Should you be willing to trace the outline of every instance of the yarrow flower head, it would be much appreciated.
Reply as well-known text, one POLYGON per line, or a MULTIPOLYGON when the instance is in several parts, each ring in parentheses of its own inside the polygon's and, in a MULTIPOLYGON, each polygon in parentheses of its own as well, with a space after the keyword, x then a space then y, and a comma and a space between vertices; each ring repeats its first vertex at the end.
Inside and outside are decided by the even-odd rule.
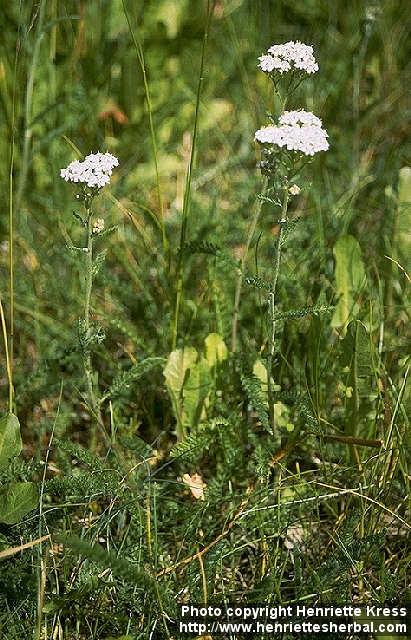
POLYGON ((297 151, 309 156, 313 156, 320 151, 325 151, 329 149, 328 135, 325 129, 323 129, 321 119, 310 112, 301 111, 285 111, 280 117, 277 125, 272 125, 261 128, 255 132, 255 139, 262 144, 266 144, 275 145, 281 148, 285 148, 290 151, 297 151))
POLYGON ((97 235, 103 231, 105 227, 105 223, 104 219, 100 218, 98 218, 93 222, 92 231, 93 235, 97 235))
POLYGON ((295 196, 299 195, 301 191, 300 187, 298 185, 294 184, 288 189, 290 195, 295 196))
POLYGON ((98 152, 87 155, 83 161, 76 160, 70 163, 65 169, 61 169, 60 176, 66 181, 77 183, 82 183, 90 188, 95 188, 99 189, 110 183, 110 178, 113 168, 118 166, 119 162, 115 156, 109 153, 102 153, 98 152))
POLYGON ((290 41, 286 43, 273 45, 268 49, 267 53, 259 57, 259 68, 266 73, 271 73, 277 71, 281 74, 294 69, 310 74, 317 72, 319 68, 313 53, 313 47, 302 43, 298 41, 290 41))

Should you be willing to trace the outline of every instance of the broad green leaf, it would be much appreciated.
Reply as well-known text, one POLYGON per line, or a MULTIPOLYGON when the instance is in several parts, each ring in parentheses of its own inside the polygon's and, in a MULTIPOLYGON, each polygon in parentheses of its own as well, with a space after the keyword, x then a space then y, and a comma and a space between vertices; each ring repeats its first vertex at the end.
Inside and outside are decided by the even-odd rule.
POLYGON ((210 367, 214 366, 218 363, 226 359, 228 355, 228 350, 226 346, 224 341, 220 335, 216 333, 210 333, 205 340, 206 354, 206 358, 210 366, 210 367))
POLYGON ((357 379, 366 377, 372 375, 373 371, 372 366, 373 361, 372 344, 370 337, 365 325, 361 321, 357 320, 352 322, 348 325, 346 337, 342 342, 342 362, 343 366, 349 369, 353 372, 353 376, 357 379))
POLYGON ((357 240, 352 235, 344 235, 338 239, 333 250, 336 264, 335 271, 336 290, 339 300, 334 312, 331 323, 332 327, 338 328, 342 328, 342 335, 345 335, 347 326, 349 321, 357 316, 359 308, 356 302, 356 298, 364 285, 366 280, 366 276, 361 254, 361 249, 357 240))
POLYGON ((360 320, 355 320, 348 325, 347 333, 342 343, 342 364, 348 375, 345 381, 346 387, 349 393, 346 393, 346 400, 349 418, 347 422, 345 431, 347 435, 358 436, 360 431, 358 431, 362 416, 363 403, 360 398, 368 396, 372 387, 369 379, 373 374, 373 345, 369 334, 364 324, 360 320))
MULTIPOLYGON (((262 391, 267 393, 268 381, 268 376, 266 367, 260 359, 257 359, 253 366, 253 374, 259 379, 262 384, 262 391)), ((273 391, 281 391, 281 386, 275 384, 272 380, 272 385, 273 391)))
POLYGON ((198 354, 195 348, 191 347, 187 347, 183 349, 178 349, 170 353, 165 367, 163 371, 167 386, 174 396, 178 398, 181 394, 186 374, 192 365, 196 362, 198 354))
POLYGON ((10 413, 0 419, 0 470, 8 465, 11 459, 18 456, 22 449, 22 443, 20 431, 20 426, 18 418, 13 414, 10 413))
POLYGON ((187 347, 183 349, 178 349, 170 353, 166 365, 163 370, 163 374, 165 378, 167 388, 169 392, 177 421, 178 435, 179 437, 184 434, 183 423, 183 396, 182 392, 184 383, 190 369, 195 364, 198 355, 196 349, 192 347, 187 347))
POLYGON ((17 483, 10 483, 2 487, 0 491, 0 522, 9 525, 17 523, 21 521, 25 515, 37 507, 39 501, 37 488, 35 484, 30 482, 21 482, 17 483))
POLYGON ((260 359, 257 359, 254 364, 253 369, 253 374, 261 381, 264 386, 264 387, 266 391, 267 386, 268 376, 266 367, 260 359))
MULTIPOLYGON (((294 425, 289 420, 289 407, 280 401, 274 402, 274 417, 275 425, 280 428, 286 428, 288 432, 294 430, 294 425)), ((268 407, 268 375, 266 367, 260 359, 257 359, 254 364, 253 369, 253 374, 261 382, 261 389, 264 399, 264 404, 268 407)), ((273 392, 281 391, 281 386, 272 383, 273 392)))
POLYGON ((289 413, 289 407, 280 401, 279 401, 274 404, 274 417, 275 425, 279 428, 285 429, 290 432, 294 430, 294 425, 290 422, 289 413))
POLYGON ((205 358, 201 358, 198 362, 191 366, 189 374, 184 385, 183 394, 183 412, 182 419, 184 426, 193 426, 200 420, 204 402, 210 391, 211 381, 210 368, 209 364, 205 358))

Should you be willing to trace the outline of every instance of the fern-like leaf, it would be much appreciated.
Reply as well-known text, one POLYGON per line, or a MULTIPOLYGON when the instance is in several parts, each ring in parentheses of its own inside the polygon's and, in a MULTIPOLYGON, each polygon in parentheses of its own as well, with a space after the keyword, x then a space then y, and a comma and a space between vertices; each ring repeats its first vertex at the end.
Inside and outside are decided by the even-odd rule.
POLYGON ((273 286, 272 283, 264 280, 258 276, 247 276, 244 280, 245 284, 261 290, 262 289, 267 291, 271 291, 273 286))
POLYGON ((136 363, 129 369, 120 373, 113 381, 110 387, 102 399, 103 400, 117 396, 127 389, 131 384, 147 373, 160 366, 165 364, 165 360, 160 357, 150 357, 136 363))
POLYGON ((266 404, 262 396, 261 383, 259 379, 255 376, 250 377, 242 376, 241 380, 243 388, 247 396, 249 403, 256 413, 262 425, 267 431, 271 431, 269 422, 266 404))
POLYGON ((335 307, 331 305, 320 305, 314 306, 305 307, 301 309, 291 310, 286 312, 280 313, 275 314, 274 319, 276 320, 291 319, 295 319, 304 317, 308 315, 316 315, 332 311, 335 307))

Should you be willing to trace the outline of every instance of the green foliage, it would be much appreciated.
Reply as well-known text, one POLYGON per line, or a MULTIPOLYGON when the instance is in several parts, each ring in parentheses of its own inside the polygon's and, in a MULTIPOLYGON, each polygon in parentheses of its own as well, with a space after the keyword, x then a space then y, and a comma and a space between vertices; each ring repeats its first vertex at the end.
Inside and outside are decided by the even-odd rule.
POLYGON ((261 383, 256 376, 246 377, 247 376, 242 376, 241 380, 243 388, 246 394, 248 401, 255 412, 262 425, 266 430, 270 431, 271 429, 269 424, 267 408, 267 402, 263 397, 261 391, 261 383))
POLYGON ((76 552, 100 565, 105 569, 110 568, 114 575, 141 588, 148 588, 154 591, 155 581, 144 569, 124 560, 113 553, 108 552, 98 544, 94 545, 74 536, 66 537, 61 536, 60 540, 64 544, 76 552))
POLYGON ((209 453, 211 447, 215 442, 218 437, 218 430, 221 430, 228 426, 228 421, 224 418, 218 418, 208 423, 199 425, 194 429, 171 449, 170 454, 171 458, 178 458, 185 462, 195 463, 209 453))
POLYGON ((187 347, 171 352, 164 368, 163 373, 177 422, 177 436, 179 440, 192 428, 199 423, 212 388, 213 379, 220 364, 227 359, 228 351, 223 339, 216 333, 211 333, 204 339, 205 351, 205 356, 199 355, 196 349, 192 347, 187 347))
POLYGON ((215 256, 219 254, 220 250, 219 246, 210 241, 190 241, 185 244, 184 251, 188 254, 196 254, 196 253, 212 255, 215 256))
MULTIPOLYGON (((9 482, 0 486, 0 522, 9 525, 15 524, 21 521, 27 514, 38 506, 38 491, 36 485, 30 482, 9 482)), ((20 431, 20 424, 18 418, 13 414, 10 413, 0 419, 0 472, 8 467, 12 459, 17 458, 22 450, 22 441, 20 431)))
POLYGON ((302 318, 308 315, 315 315, 324 313, 328 313, 334 309, 334 307, 330 305, 316 305, 318 306, 307 307, 300 309, 287 311, 283 313, 279 313, 275 315, 275 319, 278 320, 295 319, 302 318))
POLYGON ((35 483, 25 482, 9 483, 0 488, 0 523, 4 523, 10 525, 20 522, 29 512, 37 508, 38 504, 38 490, 35 483))
POLYGON ((95 257, 93 263, 93 276, 97 275, 100 271, 105 261, 107 253, 107 250, 103 250, 99 252, 98 252, 95 257))
POLYGON ((205 355, 207 362, 210 367, 214 367, 226 360, 228 356, 228 351, 226 345, 224 341, 220 335, 216 333, 210 333, 205 339, 205 355))
MULTIPOLYGON (((47 636, 72 640, 174 638, 172 623, 178 602, 363 602, 406 601, 409 578, 407 497, 410 491, 409 365, 410 177, 406 147, 407 82, 409 2, 296 3, 249 0, 214 2, 200 79, 207 3, 165 0, 138 2, 40 2, 3 4, 0 52, 0 132, 4 147, 0 165, 5 211, 13 210, 12 248, 7 215, 0 216, 0 280, 9 352, 12 356, 15 417, 0 419, 0 552, 34 544, 0 560, 0 637, 9 640, 47 636), (321 117, 329 135, 330 151, 314 159, 291 179, 302 191, 291 198, 281 240, 282 260, 275 289, 275 349, 271 372, 276 430, 268 422, 267 294, 273 287, 281 210, 276 189, 265 190, 253 131, 281 108, 267 77, 257 69, 257 58, 271 43, 293 39, 313 44, 320 68, 288 98, 286 109, 308 108, 321 117), (105 230, 93 236, 94 280, 88 328, 77 319, 84 314, 84 212, 58 171, 73 159, 97 149, 114 153, 120 161, 108 186, 93 201, 93 215, 105 220, 105 230), (85 402, 84 361, 91 356, 96 403, 85 402), (172 334, 180 266, 182 275, 178 333, 175 348, 172 334), (187 475, 203 487, 204 501, 191 492, 187 475), (14 290, 9 285, 11 248, 14 266, 14 290)), ((0 416, 8 410, 3 350, 0 359, 0 416)))
POLYGON ((394 255, 388 256, 394 259, 399 258, 400 268, 408 279, 409 283, 411 268, 411 242, 409 232, 411 221, 411 167, 405 166, 399 170, 398 185, 398 191, 395 205, 397 208, 396 215, 398 215, 398 229, 394 228, 394 236, 392 239, 391 253, 394 255))
MULTIPOLYGON (((186 425, 190 418, 184 412, 184 384, 188 376, 190 371, 194 366, 197 360, 197 351, 191 347, 179 349, 170 353, 168 360, 163 372, 166 383, 172 402, 180 436, 184 434, 186 425)), ((197 379, 197 387, 193 386, 191 389, 191 408, 194 404, 194 410, 196 409, 199 389, 197 379)))
POLYGON ((131 385, 145 375, 146 375, 165 362, 162 358, 155 357, 151 357, 136 363, 127 370, 120 373, 115 377, 108 390, 104 395, 104 399, 113 398, 130 388, 131 385))
POLYGON ((244 280, 245 284, 246 284, 253 287, 258 289, 262 289, 267 291, 271 291, 272 289, 272 283, 268 282, 257 276, 247 276, 244 280))
POLYGON ((337 328, 341 327, 344 335, 345 335, 347 325, 350 319, 354 318, 358 315, 359 307, 357 299, 361 290, 364 286, 366 277, 364 267, 361 256, 361 249, 357 240, 348 234, 339 238, 333 249, 336 262, 335 275, 337 295, 339 299, 332 320, 332 326, 337 328))
POLYGON ((20 432, 20 425, 17 417, 13 414, 7 414, 0 419, 0 470, 7 466, 10 460, 18 456, 22 449, 22 442, 20 432))

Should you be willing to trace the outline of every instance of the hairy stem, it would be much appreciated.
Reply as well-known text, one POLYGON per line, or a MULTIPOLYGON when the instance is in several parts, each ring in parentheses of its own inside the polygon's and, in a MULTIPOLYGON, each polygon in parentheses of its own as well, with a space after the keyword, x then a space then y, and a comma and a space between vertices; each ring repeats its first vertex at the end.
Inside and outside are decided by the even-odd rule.
POLYGON ((91 335, 91 324, 90 313, 91 299, 93 284, 93 241, 92 218, 91 200, 86 200, 85 204, 86 216, 85 220, 86 230, 86 245, 85 250, 86 254, 85 277, 84 310, 83 319, 83 330, 85 341, 83 355, 84 371, 86 383, 86 389, 88 406, 94 419, 92 423, 90 446, 91 450, 95 450, 97 443, 97 426, 107 445, 110 446, 110 441, 106 433, 103 419, 101 411, 101 403, 96 396, 93 380, 93 372, 91 346, 89 342, 91 335))
MULTIPOLYGON (((90 318, 90 307, 93 282, 93 244, 92 221, 92 213, 90 204, 86 209, 86 266, 84 316, 84 332, 86 339, 89 338, 91 325, 90 318)), ((100 408, 100 404, 97 400, 93 383, 93 372, 91 352, 89 345, 86 345, 84 356, 84 369, 86 381, 88 405, 95 420, 93 423, 90 446, 92 450, 96 448, 97 438, 96 425, 100 428, 105 440, 107 440, 104 424, 100 408)))
MULTIPOLYGON (((86 243, 86 266, 85 289, 84 320, 84 332, 87 340, 90 330, 90 305, 93 282, 93 247, 92 224, 91 220, 92 216, 91 208, 86 208, 86 222, 87 226, 86 243)), ((94 413, 96 407, 96 403, 93 386, 91 355, 90 349, 87 345, 84 357, 84 366, 88 399, 90 407, 94 413)))
POLYGON ((272 381, 272 372, 275 350, 275 340, 276 322, 275 317, 276 297, 276 293, 281 261, 281 254, 284 230, 287 221, 288 199, 289 199, 288 184, 286 183, 284 190, 281 218, 279 222, 280 227, 277 244, 274 267, 274 273, 271 290, 269 293, 269 345, 267 375, 269 415, 270 423, 273 430, 275 426, 274 421, 274 397, 272 381))

